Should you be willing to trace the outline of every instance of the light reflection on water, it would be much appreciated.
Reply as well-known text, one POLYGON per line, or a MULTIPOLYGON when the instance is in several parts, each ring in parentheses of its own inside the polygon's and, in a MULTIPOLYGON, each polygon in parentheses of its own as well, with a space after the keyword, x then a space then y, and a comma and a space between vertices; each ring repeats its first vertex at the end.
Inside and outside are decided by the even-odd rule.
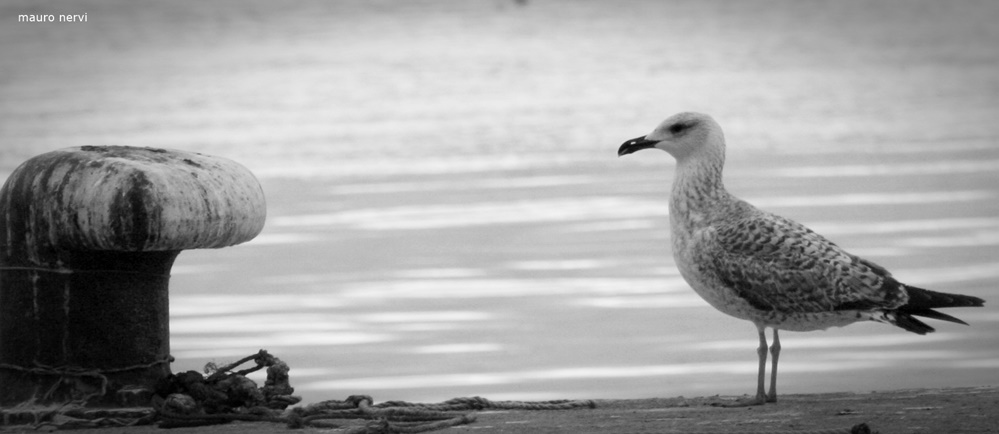
POLYGON ((494 189, 509 190, 521 188, 532 188, 551 187, 598 183, 603 181, 599 178, 592 176, 575 175, 577 176, 556 176, 506 177, 480 178, 467 179, 460 183, 449 181, 406 182, 353 184, 337 186, 332 189, 333 194, 390 194, 406 192, 422 192, 446 190, 469 190, 478 189, 485 190, 494 189))
POLYGON ((848 205, 886 206, 904 204, 912 204, 929 205, 933 203, 962 202, 972 202, 988 200, 995 198, 995 192, 987 190, 972 190, 968 191, 945 191, 904 193, 898 192, 874 193, 857 193, 826 195, 792 196, 761 198, 749 197, 745 199, 761 208, 824 207, 841 207, 848 205))
POLYGON ((451 204, 431 204, 347 211, 325 214, 293 216, 275 218, 274 226, 347 226, 370 230, 422 230, 449 227, 528 223, 610 219, 626 217, 665 215, 667 204, 613 197, 600 197, 578 198, 561 197, 544 200, 525 199, 514 201, 490 202, 470 202, 451 204))
POLYGON ((986 297, 987 308, 949 311, 973 325, 938 324, 938 333, 921 337, 872 322, 824 332, 782 334, 782 389, 794 392, 999 384, 999 314, 993 299, 999 280, 999 124, 993 89, 999 89, 999 8, 988 2, 970 8, 927 1, 839 2, 835 6, 799 2, 759 8, 756 2, 630 2, 633 11, 612 2, 532 2, 524 9, 501 2, 438 2, 395 8, 368 2, 308 3, 299 8, 223 0, 184 10, 175 21, 164 20, 176 6, 160 2, 151 11, 119 5, 102 8, 101 24, 82 27, 3 26, 0 47, 20 55, 3 56, 0 90, 0 177, 31 155, 66 146, 112 144, 176 148, 224 156, 243 162, 261 179, 268 201, 268 224, 258 239, 232 249, 183 252, 175 263, 171 285, 171 329, 175 371, 198 368, 209 360, 232 360, 265 348, 292 365, 292 382, 309 402, 378 390, 380 399, 428 400, 469 394, 498 399, 602 398, 749 393, 753 387, 757 343, 753 325, 719 314, 698 298, 680 278, 670 257, 666 202, 674 163, 665 153, 615 156, 616 144, 643 133, 676 110, 699 110, 718 117, 729 141, 726 186, 756 205, 804 222, 852 252, 868 256, 913 285, 986 297), (654 32, 634 30, 636 16, 663 18, 654 32), (219 22, 253 30, 234 37, 219 22))
MULTIPOLYGON (((666 376, 677 377, 684 377, 710 375, 725 375, 754 376, 757 371, 753 363, 733 362, 664 365, 629 366, 600 366, 529 371, 448 374, 443 375, 374 377, 329 381, 308 382, 301 389, 306 390, 377 390, 418 389, 444 387, 507 385, 542 381, 551 382, 565 382, 600 379, 647 379, 666 376)), ((890 365, 881 361, 869 360, 840 361, 791 366, 786 369, 781 367, 782 373, 794 374, 803 373, 826 373, 876 368, 890 365)), ((900 354, 904 357, 912 354, 900 354)))
POLYGON ((816 166, 785 168, 767 171, 774 176, 793 178, 822 177, 845 177, 904 176, 938 174, 949 174, 999 171, 999 161, 959 160, 936 161, 901 164, 855 165, 839 166, 816 166))
MULTIPOLYGON (((615 197, 599 197, 573 198, 559 197, 545 200, 525 200, 494 202, 468 202, 452 204, 429 204, 342 211, 333 213, 289 216, 273 218, 270 224, 279 227, 345 226, 368 230, 419 230, 466 226, 485 226, 499 224, 509 224, 650 217, 667 215, 668 211, 665 201, 643 200, 615 197)), ((921 204, 982 201, 996 198, 996 192, 987 190, 908 193, 854 193, 850 194, 745 198, 750 202, 762 208, 818 207, 842 207, 846 205, 888 206, 902 204, 921 204)), ((922 223, 925 227, 934 223, 930 221, 922 223)), ((999 222, 996 218, 991 225, 999 222)), ((866 232, 872 229, 862 228, 866 232)))
POLYGON ((999 227, 999 218, 951 218, 945 219, 896 220, 888 222, 870 222, 856 223, 832 222, 818 222, 812 223, 808 226, 816 231, 825 235, 836 235, 847 234, 851 235, 866 234, 889 234, 903 232, 933 232, 950 230, 994 228, 999 227))
POLYGON ((540 279, 519 278, 515 279, 460 279, 365 282, 341 287, 338 292, 344 297, 349 299, 366 298, 419 299, 492 298, 522 298, 526 297, 577 296, 596 294, 640 294, 670 292, 678 292, 685 289, 682 279, 678 278, 668 280, 660 279, 637 279, 593 278, 563 279, 554 278, 540 279))

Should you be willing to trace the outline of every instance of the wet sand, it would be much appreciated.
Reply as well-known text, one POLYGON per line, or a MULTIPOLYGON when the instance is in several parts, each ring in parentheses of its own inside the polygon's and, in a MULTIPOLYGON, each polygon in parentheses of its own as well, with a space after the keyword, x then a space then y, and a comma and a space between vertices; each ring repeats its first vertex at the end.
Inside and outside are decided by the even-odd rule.
MULTIPOLYGON (((712 433, 723 434, 746 433, 801 433, 816 430, 840 430, 845 433, 852 427, 865 422, 873 432, 884 434, 982 434, 999 432, 999 388, 994 385, 970 388, 921 389, 851 393, 807 394, 781 395, 779 403, 747 408, 720 408, 710 404, 733 399, 729 397, 689 398, 682 397, 632 400, 598 400, 596 408, 558 411, 479 411, 474 422, 435 432, 504 433, 712 433)), ((288 428, 280 424, 235 422, 230 424, 193 428, 174 428, 170 433, 256 433, 289 432, 288 428)), ((150 426, 123 428, 86 430, 90 432, 129 434, 161 433, 161 429, 150 426)), ((306 428, 295 432, 343 432, 343 429, 326 429, 306 428)), ((31 432, 12 427, 0 428, 0 432, 31 432)), ((344 423, 343 427, 360 426, 356 423, 344 423)))

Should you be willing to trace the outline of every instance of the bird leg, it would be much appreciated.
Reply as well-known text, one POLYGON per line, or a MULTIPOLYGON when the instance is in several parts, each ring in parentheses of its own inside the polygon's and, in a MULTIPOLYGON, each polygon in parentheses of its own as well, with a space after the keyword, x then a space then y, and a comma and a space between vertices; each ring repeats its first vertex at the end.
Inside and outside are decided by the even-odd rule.
POLYGON ((766 400, 765 390, 764 386, 765 382, 765 376, 768 345, 765 334, 765 326, 758 326, 759 342, 759 346, 757 350, 759 360, 758 377, 758 386, 755 401, 759 404, 763 404, 766 400))
MULTIPOLYGON (((773 342, 770 348, 770 353, 772 357, 771 379, 769 392, 766 398, 766 402, 770 402, 774 403, 777 402, 777 396, 776 385, 778 360, 781 348, 778 333, 778 329, 774 328, 773 331, 773 342)), ((762 374, 761 376, 760 393, 762 392, 762 374)), ((761 332, 761 337, 763 336, 761 332)))
MULTIPOLYGON (((765 326, 757 325, 760 343, 757 351, 759 359, 758 384, 757 392, 755 398, 745 399, 740 399, 733 403, 725 403, 719 405, 725 407, 740 407, 762 405, 768 401, 768 397, 765 393, 765 376, 768 345, 765 334, 765 326)), ((774 400, 776 396, 774 387, 772 382, 771 390, 774 395, 774 400)), ((775 343, 778 349, 777 353, 779 353, 779 344, 775 343)))

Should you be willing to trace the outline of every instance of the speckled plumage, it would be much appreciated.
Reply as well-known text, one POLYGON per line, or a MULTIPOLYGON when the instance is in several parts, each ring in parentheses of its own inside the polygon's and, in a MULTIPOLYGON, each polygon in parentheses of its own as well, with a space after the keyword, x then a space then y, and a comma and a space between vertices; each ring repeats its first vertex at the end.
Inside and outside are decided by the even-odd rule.
POLYGON ((921 335, 934 330, 912 316, 916 315, 961 323, 957 318, 935 311, 931 308, 983 305, 983 301, 975 297, 929 291, 900 284, 884 267, 849 253, 827 239, 794 221, 756 208, 726 192, 721 179, 725 158, 725 141, 720 126, 709 116, 696 113, 681 113, 664 121, 650 134, 626 142, 619 148, 619 156, 648 148, 664 149, 676 158, 677 164, 669 205, 673 256, 682 276, 699 295, 721 312, 753 322, 758 328, 761 343, 759 388, 754 404, 776 400, 776 367, 780 346, 776 330, 811 331, 868 320, 890 323, 921 335), (773 369, 770 395, 763 395, 763 379, 766 357, 765 330, 768 326, 774 330, 773 369))
MULTIPOLYGON (((880 320, 882 316, 872 314, 872 309, 895 309, 908 301, 908 295, 884 268, 848 253, 822 236, 791 220, 757 209, 743 201, 729 197, 712 205, 707 213, 718 217, 700 224, 679 209, 694 209, 692 204, 679 205, 673 200, 671 219, 674 258, 683 275, 699 294, 715 307, 725 313, 763 325, 788 330, 805 331, 845 325, 855 321, 871 319, 880 320)), ((689 201, 695 199, 678 193, 677 199, 689 201)))

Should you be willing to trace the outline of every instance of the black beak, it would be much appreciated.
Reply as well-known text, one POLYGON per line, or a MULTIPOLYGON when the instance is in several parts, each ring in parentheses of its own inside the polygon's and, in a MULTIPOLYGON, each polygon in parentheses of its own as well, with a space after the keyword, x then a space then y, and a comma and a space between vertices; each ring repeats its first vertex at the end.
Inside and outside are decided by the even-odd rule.
POLYGON ((644 136, 626 141, 625 143, 621 145, 618 151, 618 156, 623 156, 640 150, 654 147, 659 141, 649 140, 644 136))

